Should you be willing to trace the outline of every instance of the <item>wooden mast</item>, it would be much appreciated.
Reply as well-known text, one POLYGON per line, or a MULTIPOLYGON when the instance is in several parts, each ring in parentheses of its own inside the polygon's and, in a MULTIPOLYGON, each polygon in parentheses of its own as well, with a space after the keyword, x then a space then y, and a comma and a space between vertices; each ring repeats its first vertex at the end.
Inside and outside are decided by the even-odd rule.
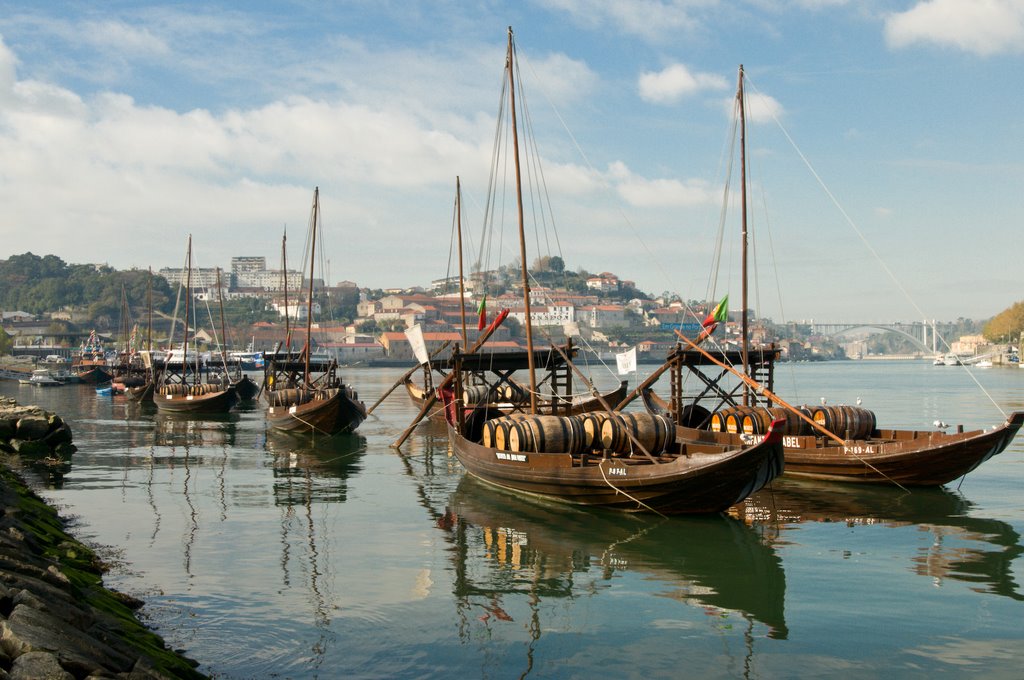
MULTIPOLYGON (((739 68, 737 97, 739 109, 740 125, 741 188, 742 241, 741 252, 741 307, 741 328, 743 373, 750 375, 748 327, 748 318, 747 314, 748 304, 748 242, 747 207, 746 150, 746 136, 743 79, 744 71, 741 63, 739 68)), ((744 382, 743 405, 748 405, 750 393, 749 386, 744 382)))
POLYGON ((224 378, 222 382, 229 382, 228 373, 229 370, 226 355, 226 342, 227 342, 222 290, 220 269, 218 266, 217 271, 217 278, 218 298, 220 315, 221 329, 221 334, 220 352, 222 360, 223 372, 224 378))
POLYGON ((290 354, 290 333, 289 311, 288 298, 288 278, 287 273, 286 250, 287 233, 285 228, 282 240, 282 285, 284 292, 285 324, 285 343, 286 349, 290 354))
POLYGON ((509 80, 509 90, 516 187, 518 218, 518 225, 520 241, 520 254, 522 273, 525 324, 530 382, 530 401, 532 414, 537 412, 537 388, 533 347, 529 280, 526 253, 522 191, 515 100, 513 31, 510 25, 508 29, 508 38, 507 65, 509 80))
POLYGON ((191 270, 192 260, 191 233, 188 238, 187 255, 186 261, 187 265, 186 285, 185 290, 184 335, 182 361, 182 383, 187 385, 187 352, 189 321, 191 290, 191 270))
POLYGON ((459 175, 456 178, 456 214, 457 236, 459 260, 459 280, 460 302, 463 347, 468 347, 468 339, 465 306, 465 302, 462 235, 461 226, 461 188, 459 175))
POLYGON ((312 230, 310 252, 310 266, 309 285, 307 305, 307 316, 306 335, 304 381, 305 385, 309 387, 310 373, 311 337, 312 315, 313 284, 317 227, 319 216, 319 190, 316 186, 314 193, 312 221, 312 230))
POLYGON ((147 351, 151 353, 152 351, 152 269, 150 265, 149 270, 149 276, 147 286, 148 323, 147 324, 147 351))

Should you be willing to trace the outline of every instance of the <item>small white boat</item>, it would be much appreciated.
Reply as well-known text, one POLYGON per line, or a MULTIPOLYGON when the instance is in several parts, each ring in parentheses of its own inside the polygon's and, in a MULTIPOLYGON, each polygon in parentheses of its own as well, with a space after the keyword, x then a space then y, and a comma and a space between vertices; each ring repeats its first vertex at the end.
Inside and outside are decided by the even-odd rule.
POLYGON ((977 368, 989 368, 993 366, 993 361, 985 359, 976 363, 977 368))
POLYGON ((63 384, 62 382, 54 377, 48 369, 35 369, 27 383, 38 386, 59 386, 63 384))

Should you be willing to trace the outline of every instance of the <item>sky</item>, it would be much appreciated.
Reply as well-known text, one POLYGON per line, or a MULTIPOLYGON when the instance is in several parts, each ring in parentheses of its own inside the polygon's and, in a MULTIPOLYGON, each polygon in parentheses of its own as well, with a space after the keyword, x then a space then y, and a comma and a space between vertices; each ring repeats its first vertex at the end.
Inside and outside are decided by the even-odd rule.
POLYGON ((1024 0, 614 0, 247 2, 0 2, 0 259, 26 252, 121 268, 181 267, 190 233, 198 266, 229 266, 234 255, 265 256, 271 269, 280 266, 281 234, 289 230, 289 267, 300 258, 314 187, 319 187, 328 279, 373 288, 425 286, 457 271, 452 228, 456 177, 461 178, 465 267, 510 264, 519 259, 512 191, 501 181, 490 195, 489 177, 505 178, 507 163, 491 172, 502 93, 508 27, 513 27, 523 104, 520 139, 535 188, 524 188, 525 203, 549 208, 548 215, 526 217, 527 259, 558 255, 570 270, 613 273, 649 293, 740 302, 740 186, 733 120, 739 67, 745 72, 750 307, 776 321, 880 322, 988 318, 1020 300, 1024 172, 1021 64, 1024 53, 1024 0))

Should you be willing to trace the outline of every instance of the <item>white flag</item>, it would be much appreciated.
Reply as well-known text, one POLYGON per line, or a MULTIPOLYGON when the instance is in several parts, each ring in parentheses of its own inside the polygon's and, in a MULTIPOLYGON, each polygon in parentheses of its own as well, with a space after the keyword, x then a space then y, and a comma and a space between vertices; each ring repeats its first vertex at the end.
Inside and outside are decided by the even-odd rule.
POLYGON ((625 375, 636 371, 637 367, 636 346, 628 351, 616 355, 617 366, 619 375, 625 375))
POLYGON ((420 364, 427 364, 429 361, 429 354, 427 350, 421 326, 417 324, 405 330, 405 334, 413 352, 420 364))

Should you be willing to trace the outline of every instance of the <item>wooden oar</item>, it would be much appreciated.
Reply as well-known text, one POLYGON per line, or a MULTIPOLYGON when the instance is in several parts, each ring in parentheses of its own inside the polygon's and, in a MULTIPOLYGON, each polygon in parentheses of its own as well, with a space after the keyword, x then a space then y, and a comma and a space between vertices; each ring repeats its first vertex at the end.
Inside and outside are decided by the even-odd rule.
POLYGON ((727 370, 737 376, 758 393, 766 396, 773 401, 778 403, 808 423, 815 429, 844 446, 847 442, 817 422, 767 389, 758 382, 743 372, 739 371, 719 360, 685 336, 679 330, 675 330, 676 335, 690 346, 697 350, 716 365, 727 370))
MULTIPOLYGON (((406 381, 415 371, 419 369, 422 365, 414 366, 396 381, 393 386, 384 393, 367 411, 367 416, 390 395, 398 386, 406 381)), ((429 358, 432 358, 447 348, 451 341, 446 339, 443 344, 432 353, 429 358)))

